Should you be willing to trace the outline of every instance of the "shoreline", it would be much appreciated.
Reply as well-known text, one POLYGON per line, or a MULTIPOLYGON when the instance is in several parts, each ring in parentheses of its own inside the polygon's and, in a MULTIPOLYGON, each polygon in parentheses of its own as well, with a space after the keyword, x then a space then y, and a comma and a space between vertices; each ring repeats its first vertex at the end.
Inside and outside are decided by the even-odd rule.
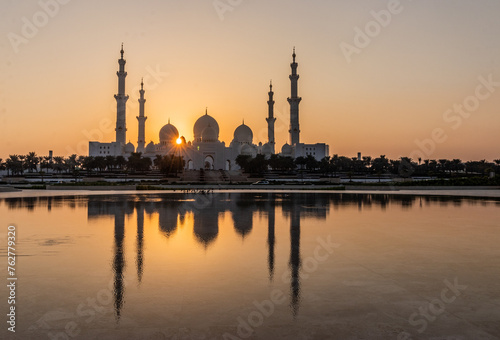
POLYGON ((396 187, 389 188, 373 187, 364 187, 346 188, 345 190, 322 188, 312 188, 309 186, 304 186, 300 188, 297 186, 285 188, 277 186, 278 188, 263 187, 241 188, 237 187, 227 188, 215 185, 213 186, 194 186, 174 188, 173 187, 157 190, 137 190, 129 188, 123 189, 112 187, 90 188, 80 189, 68 187, 64 187, 64 189, 27 190, 25 189, 17 191, 0 191, 0 199, 9 198, 45 197, 56 196, 80 196, 103 195, 124 195, 174 193, 182 194, 187 190, 192 190, 195 194, 197 190, 210 190, 210 193, 291 193, 360 194, 399 195, 428 196, 442 196, 480 198, 500 198, 500 189, 497 187, 396 187))

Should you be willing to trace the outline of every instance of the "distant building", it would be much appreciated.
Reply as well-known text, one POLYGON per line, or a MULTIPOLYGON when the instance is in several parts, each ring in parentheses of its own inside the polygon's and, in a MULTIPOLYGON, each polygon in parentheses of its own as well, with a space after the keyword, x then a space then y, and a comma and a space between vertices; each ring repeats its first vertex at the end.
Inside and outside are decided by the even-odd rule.
MULTIPOLYGON (((186 142, 185 138, 180 136, 177 128, 169 122, 159 130, 159 143, 156 144, 152 141, 146 145, 145 126, 146 119, 145 110, 144 84, 141 82, 138 123, 138 137, 137 148, 130 142, 126 144, 126 103, 129 97, 125 93, 125 80, 126 76, 123 44, 119 61, 118 81, 118 92, 115 96, 117 103, 116 138, 114 142, 104 143, 93 141, 89 142, 89 156, 121 156, 128 157, 135 152, 140 152, 146 157, 154 158, 158 155, 167 155, 172 154, 182 156, 186 163, 186 169, 231 170, 240 169, 235 161, 238 155, 248 155, 254 157, 258 154, 264 154, 267 158, 276 153, 275 146, 275 134, 274 127, 276 119, 274 115, 274 95, 272 83, 270 85, 267 122, 268 130, 268 141, 264 144, 254 144, 252 129, 243 123, 235 129, 231 143, 227 147, 224 142, 219 140, 219 125, 215 118, 209 115, 207 110, 195 123, 193 129, 193 141, 186 142)), ((292 73, 290 77, 291 83, 291 97, 287 99, 290 104, 290 127, 289 134, 291 144, 286 143, 281 149, 281 155, 295 158, 301 156, 306 157, 310 155, 319 160, 329 155, 329 146, 323 143, 309 144, 300 143, 299 106, 301 99, 298 95, 298 79, 295 47, 293 53, 292 73)))

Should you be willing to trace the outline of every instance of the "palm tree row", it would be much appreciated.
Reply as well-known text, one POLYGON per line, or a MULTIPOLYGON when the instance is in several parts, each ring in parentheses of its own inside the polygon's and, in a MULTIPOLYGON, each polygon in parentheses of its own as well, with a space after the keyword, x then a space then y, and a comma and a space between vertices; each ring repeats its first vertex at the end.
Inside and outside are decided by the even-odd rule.
POLYGON ((85 170, 89 173, 96 171, 102 172, 105 171, 119 171, 123 170, 132 171, 147 171, 151 169, 152 163, 150 158, 144 157, 139 153, 133 155, 127 159, 122 156, 99 156, 95 157, 89 156, 79 156, 75 154, 67 157, 56 156, 52 158, 48 156, 37 156, 35 152, 31 152, 26 155, 9 155, 9 158, 4 161, 0 158, 0 170, 6 170, 8 175, 16 176, 21 175, 39 173, 60 173, 74 174, 76 171, 85 170))
POLYGON ((403 157, 399 159, 388 159, 385 155, 375 158, 368 156, 362 157, 361 159, 335 155, 331 157, 326 157, 319 161, 311 155, 294 159, 277 155, 272 155, 270 159, 265 159, 261 154, 255 157, 247 156, 239 156, 236 160, 237 164, 247 172, 262 172, 269 168, 273 170, 292 170, 296 169, 327 174, 347 173, 357 175, 398 175, 403 177, 418 176, 439 176, 457 174, 459 173, 487 175, 491 172, 500 173, 500 159, 495 160, 493 164, 485 160, 479 161, 470 161, 464 162, 459 159, 441 159, 437 160, 429 159, 425 160, 419 159, 415 161, 407 157, 403 157))
MULTIPOLYGON (((325 157, 319 162, 311 155, 294 159, 278 155, 273 155, 267 160, 262 154, 255 157, 240 155, 235 162, 247 172, 263 172, 269 169, 281 171, 302 170, 327 174, 347 173, 357 175, 375 175, 390 174, 404 177, 417 176, 439 176, 450 175, 459 173, 487 175, 491 172, 500 173, 500 158, 491 163, 485 160, 464 162, 459 159, 437 159, 416 160, 406 157, 398 159, 389 159, 384 155, 374 158, 367 156, 361 158, 340 156, 325 157)), ((162 156, 158 155, 154 161, 147 157, 143 157, 141 153, 135 153, 127 159, 122 156, 79 156, 75 154, 68 157, 60 157, 38 156, 35 152, 31 152, 26 155, 11 155, 4 161, 0 158, 0 170, 7 170, 7 175, 22 175, 26 173, 50 172, 59 174, 64 173, 71 174, 83 169, 88 173, 110 171, 137 171, 146 172, 155 169, 164 173, 181 171, 185 164, 185 160, 171 156, 162 156)))

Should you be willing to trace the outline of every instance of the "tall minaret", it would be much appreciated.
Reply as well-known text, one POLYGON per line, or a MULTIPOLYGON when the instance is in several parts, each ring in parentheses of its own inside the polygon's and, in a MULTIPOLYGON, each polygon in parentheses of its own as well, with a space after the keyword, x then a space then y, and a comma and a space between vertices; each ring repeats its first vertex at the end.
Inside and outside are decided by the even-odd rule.
POLYGON ((145 149, 145 122, 148 118, 144 115, 145 113, 145 105, 146 99, 145 101, 144 96, 145 90, 144 92, 143 86, 144 84, 142 79, 141 82, 141 86, 139 103, 140 104, 139 111, 139 115, 140 116, 136 117, 138 121, 138 141, 137 152, 139 152, 144 153, 145 149))
POLYGON ((267 103, 269 108, 268 111, 268 118, 266 118, 266 120, 268 124, 268 142, 270 146, 271 144, 272 150, 272 154, 275 154, 275 138, 274 127, 276 119, 274 116, 274 105, 275 101, 273 99, 274 92, 272 90, 272 82, 271 80, 270 86, 269 99, 267 103))
POLYGON ((298 65, 295 60, 296 59, 295 46, 293 52, 293 62, 291 65, 292 73, 289 77, 291 81, 291 96, 288 100, 290 107, 290 131, 289 129, 290 137, 290 142, 292 146, 296 144, 300 143, 299 113, 299 104, 302 98, 298 97, 298 82, 299 76, 297 73, 297 69, 298 65))
POLYGON ((125 93, 125 79, 127 75, 127 72, 125 72, 125 66, 126 62, 123 58, 124 52, 122 43, 121 52, 121 59, 118 60, 120 68, 117 73, 118 79, 118 94, 114 96, 117 102, 117 109, 116 134, 116 142, 120 143, 124 146, 126 143, 126 103, 129 97, 125 93))

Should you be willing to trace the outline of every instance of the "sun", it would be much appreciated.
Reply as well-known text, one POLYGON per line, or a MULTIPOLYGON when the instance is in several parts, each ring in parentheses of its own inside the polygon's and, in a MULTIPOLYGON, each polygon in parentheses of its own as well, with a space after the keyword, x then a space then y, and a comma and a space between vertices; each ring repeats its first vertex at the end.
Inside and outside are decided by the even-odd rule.
POLYGON ((182 139, 180 138, 179 137, 176 141, 176 142, 179 146, 182 142, 182 139))

